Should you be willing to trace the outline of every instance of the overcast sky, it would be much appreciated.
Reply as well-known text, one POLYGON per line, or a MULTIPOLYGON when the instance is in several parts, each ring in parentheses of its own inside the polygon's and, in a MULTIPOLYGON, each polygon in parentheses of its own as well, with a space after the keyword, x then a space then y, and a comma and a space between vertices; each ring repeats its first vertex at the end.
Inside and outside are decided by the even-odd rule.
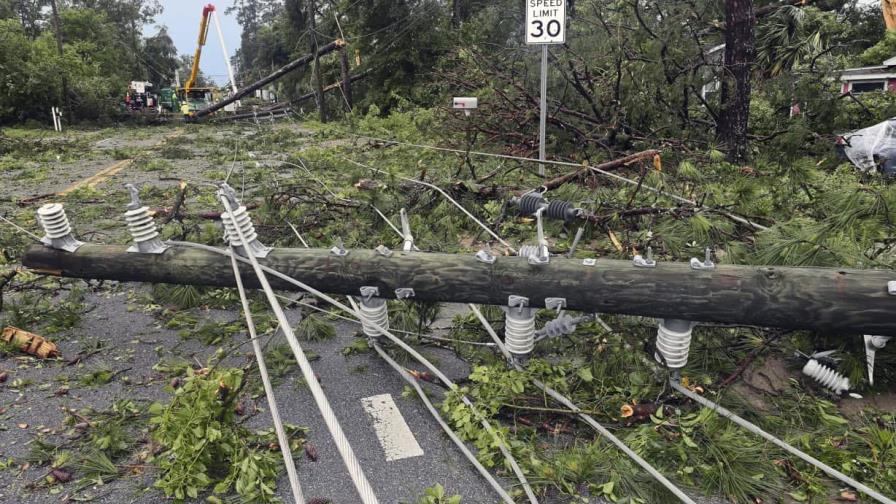
MULTIPOLYGON (((196 48, 200 20, 203 8, 210 1, 206 0, 159 0, 164 9, 162 14, 156 17, 156 25, 165 25, 180 54, 193 54, 196 48)), ((219 84, 224 84, 228 81, 226 65, 222 53, 218 37, 213 25, 209 30, 208 38, 201 61, 201 71, 219 84)), ((241 28, 234 17, 223 12, 232 4, 231 0, 221 0, 217 2, 211 1, 216 7, 222 26, 226 46, 229 54, 231 58, 240 45, 241 28)), ((144 31, 147 36, 156 33, 156 26, 147 26, 144 31)))

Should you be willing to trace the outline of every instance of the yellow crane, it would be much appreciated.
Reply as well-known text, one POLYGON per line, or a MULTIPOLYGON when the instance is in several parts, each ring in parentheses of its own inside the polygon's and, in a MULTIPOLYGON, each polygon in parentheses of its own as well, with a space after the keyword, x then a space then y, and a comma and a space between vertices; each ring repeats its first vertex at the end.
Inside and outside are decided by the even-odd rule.
POLYGON ((189 79, 185 82, 184 89, 188 94, 195 84, 199 72, 202 50, 206 43, 211 17, 215 10, 214 4, 207 4, 203 9, 200 25, 198 40, 198 44, 193 58, 191 72, 189 79))

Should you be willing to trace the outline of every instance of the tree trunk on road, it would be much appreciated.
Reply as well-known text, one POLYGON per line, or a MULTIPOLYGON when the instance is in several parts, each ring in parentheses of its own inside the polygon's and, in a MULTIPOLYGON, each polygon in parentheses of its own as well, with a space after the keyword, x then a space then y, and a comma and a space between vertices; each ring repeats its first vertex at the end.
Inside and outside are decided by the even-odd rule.
POLYGON ((748 157, 748 125, 751 97, 751 74, 756 52, 755 41, 755 14, 753 0, 725 0, 725 18, 726 22, 725 37, 725 53, 724 68, 721 85, 721 107, 717 128, 717 135, 727 152, 727 159, 733 163, 744 163, 748 157))

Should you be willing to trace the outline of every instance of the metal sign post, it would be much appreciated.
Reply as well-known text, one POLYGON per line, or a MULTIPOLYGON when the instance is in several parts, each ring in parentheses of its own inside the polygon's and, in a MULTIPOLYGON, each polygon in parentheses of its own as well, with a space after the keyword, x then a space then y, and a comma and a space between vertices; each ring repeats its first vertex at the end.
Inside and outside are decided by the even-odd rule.
MULTIPOLYGON (((565 43, 566 7, 566 0, 526 0, 526 45, 542 45, 541 74, 540 107, 539 156, 539 161, 544 161, 546 157, 547 85, 548 55, 548 45, 565 43)), ((545 165, 541 163, 539 169, 539 175, 545 176, 545 165)))

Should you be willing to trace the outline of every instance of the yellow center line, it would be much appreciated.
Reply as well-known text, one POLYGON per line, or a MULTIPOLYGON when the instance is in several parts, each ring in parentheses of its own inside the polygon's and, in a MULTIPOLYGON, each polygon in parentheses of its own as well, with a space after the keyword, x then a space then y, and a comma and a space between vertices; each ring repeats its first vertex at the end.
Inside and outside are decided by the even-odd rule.
MULTIPOLYGON (((133 163, 134 159, 126 159, 118 162, 101 170, 95 174, 85 179, 75 183, 57 193, 58 196, 65 196, 81 188, 85 187, 92 188, 110 178, 120 172, 133 163)), ((151 148, 158 147, 167 141, 183 134, 183 129, 179 128, 165 137, 160 141, 152 145, 151 148)))

